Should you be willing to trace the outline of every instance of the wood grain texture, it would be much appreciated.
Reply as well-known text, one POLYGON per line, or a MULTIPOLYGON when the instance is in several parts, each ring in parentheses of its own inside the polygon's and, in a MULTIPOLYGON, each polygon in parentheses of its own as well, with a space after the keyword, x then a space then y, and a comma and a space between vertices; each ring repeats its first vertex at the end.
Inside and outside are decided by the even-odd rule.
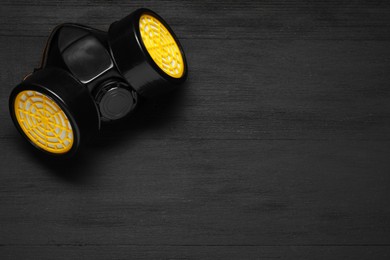
POLYGON ((196 1, 21 1, 1 1, 0 18, 0 145, 2 151, 0 155, 0 259, 388 259, 390 255, 390 166, 389 162, 390 150, 390 48, 390 6, 387 1, 196 1), (189 80, 181 89, 158 100, 150 100, 124 123, 105 127, 99 137, 85 147, 80 155, 71 162, 60 162, 39 157, 20 137, 12 124, 8 110, 8 95, 13 87, 38 64, 47 36, 55 25, 64 22, 76 22, 104 29, 113 21, 139 7, 148 7, 160 13, 171 25, 180 38, 186 52, 190 70, 189 80))

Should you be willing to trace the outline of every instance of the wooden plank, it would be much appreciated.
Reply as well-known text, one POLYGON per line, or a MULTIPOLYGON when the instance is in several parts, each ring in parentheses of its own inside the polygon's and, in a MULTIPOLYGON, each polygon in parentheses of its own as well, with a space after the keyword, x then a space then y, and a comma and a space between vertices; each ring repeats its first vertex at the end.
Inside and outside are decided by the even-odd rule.
MULTIPOLYGON (((147 103, 125 124, 109 127, 108 133, 101 136, 109 141, 119 138, 134 138, 159 139, 163 138, 232 139, 269 139, 341 140, 345 139, 364 140, 390 140, 390 90, 388 86, 390 76, 388 72, 390 53, 387 42, 330 41, 326 42, 309 40, 301 41, 213 40, 209 39, 191 40, 184 39, 183 44, 187 52, 190 71, 189 81, 181 90, 173 93, 165 98, 147 103)), ((38 63, 45 38, 11 37, 2 37, 0 43, 0 65, 3 69, 0 80, 7 83, 0 90, 0 102, 6 104, 10 90, 38 63)), ((7 106, 2 106, 0 110, 0 119, 8 123, 4 125, 2 137, 13 138, 15 132, 8 118, 7 106)))
POLYGON ((64 246, 42 247, 25 246, 23 247, 12 247, 3 249, 2 259, 26 259, 26 256, 36 256, 43 260, 62 259, 93 259, 97 260, 104 259, 187 259, 208 259, 212 260, 219 259, 303 259, 312 260, 314 255, 316 259, 344 259, 348 260, 371 259, 384 260, 389 258, 390 254, 388 246, 291 246, 266 246, 262 247, 246 246, 233 247, 229 246, 138 246, 115 245, 111 246, 64 246))
POLYGON ((46 36, 48 31, 60 23, 67 22, 73 22, 85 24, 106 30, 112 22, 123 17, 134 10, 141 7, 147 7, 156 11, 166 18, 180 36, 184 38, 255 39, 313 39, 322 40, 333 39, 374 40, 390 40, 390 5, 388 1, 372 1, 368 2, 356 1, 287 1, 283 0, 273 1, 175 1, 114 1, 92 1, 88 0, 76 1, 27 1, 23 0, 16 2, 9 0, 3 1, 0 11, 0 35, 7 35, 18 36, 23 35, 46 36))
POLYGON ((83 154, 74 161, 61 163, 38 158, 34 150, 26 150, 27 144, 21 141, 2 140, 1 145, 5 151, 13 151, 2 156, 2 180, 0 187, 2 209, 0 213, 1 232, 0 245, 94 244, 179 245, 314 245, 318 244, 371 245, 390 244, 390 200, 388 195, 388 184, 390 180, 388 159, 390 154, 389 142, 377 141, 321 141, 189 140, 144 140, 136 138, 127 142, 102 143, 85 149, 83 154))

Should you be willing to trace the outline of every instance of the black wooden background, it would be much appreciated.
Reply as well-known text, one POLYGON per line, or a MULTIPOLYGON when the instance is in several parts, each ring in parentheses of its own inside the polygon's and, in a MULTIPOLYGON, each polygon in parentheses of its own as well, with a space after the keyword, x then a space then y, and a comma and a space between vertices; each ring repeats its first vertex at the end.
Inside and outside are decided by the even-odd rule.
POLYGON ((4 0, 0 7, 0 259, 323 259, 390 259, 390 7, 389 1, 210 1, 182 1, 24 0, 4 0), (141 7, 151 8, 165 18, 179 37, 187 54, 189 73, 188 83, 179 90, 159 100, 149 101, 131 118, 123 124, 106 127, 99 138, 88 146, 71 162, 63 163, 41 159, 21 138, 12 124, 8 110, 8 96, 12 88, 38 64, 48 35, 55 26, 64 22, 75 22, 106 30, 110 23, 141 7))

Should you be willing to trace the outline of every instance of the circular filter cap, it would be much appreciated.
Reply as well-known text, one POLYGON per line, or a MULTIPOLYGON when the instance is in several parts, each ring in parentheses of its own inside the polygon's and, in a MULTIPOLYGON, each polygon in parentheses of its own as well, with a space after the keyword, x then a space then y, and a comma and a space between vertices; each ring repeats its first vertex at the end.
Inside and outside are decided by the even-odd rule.
POLYGON ((132 13, 120 20, 111 24, 108 33, 108 40, 112 55, 119 70, 124 77, 127 83, 141 96, 147 98, 155 97, 168 92, 176 88, 186 80, 188 71, 185 55, 182 47, 178 39, 168 24, 156 13, 148 9, 141 8, 132 13))
POLYGON ((184 63, 182 55, 177 43, 173 36, 160 20, 153 16, 149 14, 143 14, 140 18, 139 22, 139 26, 141 37, 146 49, 153 60, 158 66, 162 70, 171 77, 178 78, 182 77, 184 70, 184 63))
POLYGON ((15 99, 14 104, 15 117, 21 129, 33 144, 46 151, 51 153, 60 154, 68 152, 72 148, 74 140, 73 129, 67 116, 58 104, 50 97, 37 91, 29 90, 19 92, 15 99))

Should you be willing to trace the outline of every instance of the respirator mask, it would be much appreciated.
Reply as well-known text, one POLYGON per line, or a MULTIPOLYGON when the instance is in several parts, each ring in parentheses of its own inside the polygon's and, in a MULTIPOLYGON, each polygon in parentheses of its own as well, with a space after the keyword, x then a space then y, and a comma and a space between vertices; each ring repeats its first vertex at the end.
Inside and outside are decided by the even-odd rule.
POLYGON ((139 9, 124 18, 111 24, 107 32, 76 24, 63 24, 56 27, 48 39, 40 68, 36 69, 14 88, 10 96, 9 105, 11 116, 17 129, 31 144, 44 153, 56 156, 72 156, 84 142, 99 132, 102 122, 112 122, 124 118, 134 110, 141 98, 155 97, 171 90, 183 83, 187 76, 187 64, 183 50, 177 38, 166 22, 159 15, 148 9, 139 9))

